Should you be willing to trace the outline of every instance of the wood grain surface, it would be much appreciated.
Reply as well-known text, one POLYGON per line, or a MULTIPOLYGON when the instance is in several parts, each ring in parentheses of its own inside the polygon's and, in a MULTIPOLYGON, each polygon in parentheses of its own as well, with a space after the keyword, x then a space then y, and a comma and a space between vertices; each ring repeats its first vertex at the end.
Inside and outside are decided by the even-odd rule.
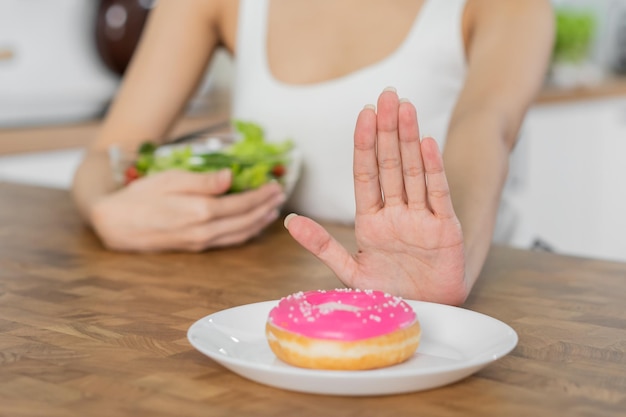
MULTIPOLYGON (((488 314, 511 325, 521 337, 515 351, 468 378, 443 388, 408 394, 373 397, 342 397, 297 393, 264 386, 234 374, 192 348, 185 337, 190 324, 211 313, 234 306, 277 298, 300 290, 338 287, 339 283, 328 269, 297 245, 278 222, 255 241, 241 247, 194 254, 175 253, 142 255, 114 253, 104 250, 91 232, 81 224, 66 192, 0 182, 0 416, 152 416, 404 416, 625 416, 626 408, 626 265, 494 246, 481 277, 465 308, 488 314)), ((352 247, 352 229, 334 225, 330 229, 338 239, 352 247)))

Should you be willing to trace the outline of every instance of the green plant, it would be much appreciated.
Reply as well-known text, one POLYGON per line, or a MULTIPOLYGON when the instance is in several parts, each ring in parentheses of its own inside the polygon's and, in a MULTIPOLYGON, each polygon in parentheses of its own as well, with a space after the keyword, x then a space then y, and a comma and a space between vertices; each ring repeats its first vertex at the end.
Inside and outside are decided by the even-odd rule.
POLYGON ((555 42, 553 52, 553 62, 559 62, 578 63, 585 60, 589 55, 593 40, 596 33, 597 25, 596 15, 591 11, 564 7, 555 10, 556 26, 555 42))

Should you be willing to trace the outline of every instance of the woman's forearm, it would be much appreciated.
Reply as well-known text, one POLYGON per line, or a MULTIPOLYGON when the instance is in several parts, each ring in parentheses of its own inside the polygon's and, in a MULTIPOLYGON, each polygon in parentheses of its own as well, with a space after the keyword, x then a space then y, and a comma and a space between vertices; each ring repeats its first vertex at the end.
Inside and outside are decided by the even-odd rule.
POLYGON ((466 278, 471 288, 479 275, 491 245, 503 187, 508 173, 508 162, 510 151, 510 143, 504 140, 502 130, 486 111, 484 114, 472 114, 451 125, 447 143, 444 153, 444 160, 453 204, 463 230, 466 255, 466 278))
POLYGON ((161 141, 168 133, 201 79, 208 61, 219 42, 217 24, 220 2, 199 0, 178 1, 172 0, 162 0, 151 12, 140 42, 118 92, 109 109, 95 140, 87 149, 87 153, 75 176, 72 191, 74 200, 82 217, 90 222, 90 209, 96 201, 113 192, 116 187, 108 156, 108 147, 115 145, 127 149, 136 149, 139 144, 146 140, 161 141))
POLYGON ((112 193, 116 188, 116 183, 108 155, 105 151, 89 150, 78 168, 74 178, 71 191, 73 199, 81 217, 87 222, 91 224, 90 213, 90 209, 94 202, 106 195, 112 193))

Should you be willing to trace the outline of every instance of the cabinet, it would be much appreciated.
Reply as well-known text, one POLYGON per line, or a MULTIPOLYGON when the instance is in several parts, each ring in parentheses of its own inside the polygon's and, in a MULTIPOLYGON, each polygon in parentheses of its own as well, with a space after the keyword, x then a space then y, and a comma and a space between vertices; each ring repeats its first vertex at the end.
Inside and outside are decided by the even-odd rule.
POLYGON ((522 214, 512 245, 527 247, 537 240, 543 241, 559 253, 626 261, 626 97, 615 98, 537 105, 530 110, 523 128, 522 158, 523 186, 518 196, 518 205, 522 214))

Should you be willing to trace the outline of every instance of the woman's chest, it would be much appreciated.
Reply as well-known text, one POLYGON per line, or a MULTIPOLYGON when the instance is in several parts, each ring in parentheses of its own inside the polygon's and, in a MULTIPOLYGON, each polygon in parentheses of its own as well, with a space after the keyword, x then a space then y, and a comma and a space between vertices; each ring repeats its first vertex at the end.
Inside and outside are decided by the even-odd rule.
MULTIPOLYGON (((424 1, 406 0, 383 1, 377 0, 320 0, 313 2, 306 0, 272 0, 267 3, 265 19, 265 40, 264 44, 268 67, 275 79, 290 84, 312 84, 338 78, 383 60, 395 52, 407 38, 414 27, 420 14, 424 1)), ((231 13, 241 13, 242 1, 238 9, 232 8, 231 13)), ((229 25, 231 31, 237 31, 237 23, 229 25)), ((235 22, 241 21, 232 15, 228 20, 235 22)), ((234 43, 232 49, 237 56, 237 48, 234 43)), ((229 38, 236 39, 235 32, 229 38)))

